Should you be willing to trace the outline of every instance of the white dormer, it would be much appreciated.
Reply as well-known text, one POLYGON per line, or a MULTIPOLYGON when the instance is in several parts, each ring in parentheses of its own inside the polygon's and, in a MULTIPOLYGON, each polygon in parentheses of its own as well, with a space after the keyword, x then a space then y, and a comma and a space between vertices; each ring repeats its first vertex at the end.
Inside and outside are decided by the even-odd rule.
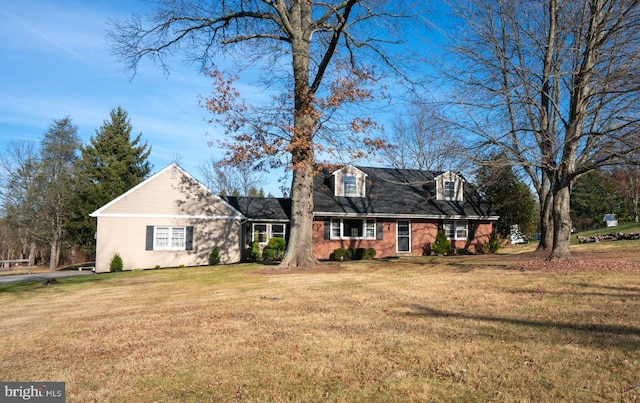
POLYGON ((464 180, 458 175, 450 171, 448 171, 435 178, 436 184, 436 200, 457 201, 461 202, 464 201, 463 190, 463 184, 464 180))
POLYGON ((329 182, 333 185, 334 196, 355 197, 366 197, 366 178, 367 174, 352 165, 348 165, 332 173, 332 180, 329 182))

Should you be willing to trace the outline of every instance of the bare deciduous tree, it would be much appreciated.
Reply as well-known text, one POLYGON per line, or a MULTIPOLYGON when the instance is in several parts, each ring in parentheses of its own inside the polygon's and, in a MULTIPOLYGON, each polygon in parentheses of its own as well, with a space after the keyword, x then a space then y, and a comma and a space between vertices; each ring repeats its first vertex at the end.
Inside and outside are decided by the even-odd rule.
MULTIPOLYGON (((337 144, 335 137, 324 137, 329 141, 324 146, 320 144, 323 126, 333 117, 339 105, 371 99, 371 92, 362 84, 380 79, 379 69, 394 72, 398 71, 388 50, 402 38, 403 27, 397 22, 404 22, 409 15, 407 3, 381 0, 349 0, 327 1, 301 0, 233 0, 224 2, 167 0, 154 2, 155 13, 145 20, 114 21, 111 33, 112 49, 134 73, 141 59, 150 58, 166 69, 166 57, 183 50, 204 69, 208 66, 214 56, 223 55, 235 56, 243 66, 256 62, 265 68, 263 84, 268 85, 279 79, 284 89, 267 119, 255 121, 249 117, 251 109, 246 108, 230 85, 233 77, 226 77, 214 68, 210 73, 214 82, 214 96, 206 100, 206 107, 213 112, 230 117, 223 121, 230 139, 225 143, 230 152, 227 159, 231 162, 267 160, 276 164, 286 164, 293 171, 291 232, 286 256, 281 265, 287 267, 311 267, 317 263, 312 251, 313 194, 312 187, 316 151, 322 152, 337 144)), ((361 135, 371 124, 370 119, 358 117, 351 120, 351 135, 361 135)), ((364 138, 359 142, 365 146, 374 146, 378 143, 364 138)))
POLYGON ((74 188, 74 165, 77 159, 80 146, 80 141, 77 135, 77 126, 73 125, 70 117, 54 120, 42 138, 36 178, 38 199, 37 214, 43 229, 42 236, 50 248, 50 255, 49 270, 55 270, 58 266, 63 242, 68 234, 68 224, 73 212, 71 205, 75 197, 74 188))
POLYGON ((536 189, 540 201, 543 236, 541 247, 552 247, 549 259, 572 259, 569 247, 571 230, 570 207, 571 187, 578 177, 600 166, 618 163, 622 157, 638 148, 640 76, 640 4, 637 0, 473 0, 455 3, 455 12, 463 23, 452 50, 455 57, 443 72, 451 81, 460 84, 456 103, 460 112, 456 120, 462 129, 479 139, 475 146, 495 146, 526 171, 536 189))
POLYGON ((38 174, 38 157, 35 143, 26 141, 12 141, 0 158, 0 177, 1 181, 0 192, 2 203, 2 209, 5 217, 4 224, 11 232, 11 236, 19 240, 20 246, 20 256, 13 255, 5 258, 9 259, 24 258, 27 253, 30 260, 34 262, 36 247, 42 240, 42 221, 40 215, 40 195, 37 178, 38 174))
POLYGON ((413 101, 408 107, 403 109, 404 113, 396 115, 392 123, 392 132, 386 139, 387 147, 381 149, 386 161, 396 168, 407 169, 415 169, 435 171, 447 171, 462 172, 470 168, 468 159, 464 154, 464 145, 456 139, 450 124, 435 105, 417 101, 413 101))
POLYGON ((236 166, 221 164, 219 160, 211 158, 209 160, 201 164, 200 169, 205 184, 214 194, 223 195, 254 196, 261 191, 262 187, 265 183, 264 175, 259 171, 254 170, 251 164, 236 166))

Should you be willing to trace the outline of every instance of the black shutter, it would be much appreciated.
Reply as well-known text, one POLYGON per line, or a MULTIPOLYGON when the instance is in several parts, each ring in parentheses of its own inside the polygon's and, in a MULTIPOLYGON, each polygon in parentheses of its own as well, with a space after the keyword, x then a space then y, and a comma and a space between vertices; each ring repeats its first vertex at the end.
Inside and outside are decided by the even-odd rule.
POLYGON ((468 221, 468 228, 469 232, 468 236, 468 240, 473 240, 475 239, 475 235, 476 223, 473 221, 468 221))
POLYGON ((194 228, 193 226, 189 226, 187 227, 186 228, 186 236, 185 249, 188 250, 193 250, 193 232, 194 228))
POLYGON ((378 220, 376 223, 376 239, 379 240, 383 240, 383 222, 382 220, 378 220))
POLYGON ((324 225, 324 240, 329 240, 331 237, 331 220, 325 220, 324 225))
POLYGON ((147 226, 146 229, 146 246, 145 250, 153 250, 154 240, 154 226, 147 226))

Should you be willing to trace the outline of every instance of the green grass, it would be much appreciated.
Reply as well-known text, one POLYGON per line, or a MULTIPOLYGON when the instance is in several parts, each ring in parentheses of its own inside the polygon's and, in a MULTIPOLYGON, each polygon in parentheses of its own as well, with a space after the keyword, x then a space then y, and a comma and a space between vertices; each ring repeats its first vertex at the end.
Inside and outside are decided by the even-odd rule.
MULTIPOLYGON (((594 230, 588 231, 584 231, 572 234, 571 240, 571 244, 574 245, 578 244, 577 236, 588 238, 588 237, 605 235, 613 233, 617 233, 621 232, 626 233, 635 233, 640 232, 640 223, 622 223, 615 227, 605 228, 594 230)), ((637 242, 632 240, 633 241, 624 241, 627 242, 637 242)))
POLYGON ((0 329, 0 375, 4 381, 46 380, 66 382, 67 402, 224 402, 240 400, 254 402, 292 402, 561 401, 637 401, 640 397, 640 272, 602 272, 586 269, 578 272, 522 271, 509 265, 508 254, 501 263, 468 256, 439 260, 426 258, 328 264, 321 271, 278 273, 257 264, 127 272, 59 279, 59 284, 48 286, 36 283, 0 287, 0 303, 3 307, 3 325, 0 329))
MULTIPOLYGON (((621 223, 615 227, 596 229, 598 230, 582 231, 577 234, 584 237, 604 235, 607 234, 620 232, 629 233, 633 233, 640 232, 640 223, 621 223)), ((576 234, 575 233, 573 237, 574 239, 576 234)))

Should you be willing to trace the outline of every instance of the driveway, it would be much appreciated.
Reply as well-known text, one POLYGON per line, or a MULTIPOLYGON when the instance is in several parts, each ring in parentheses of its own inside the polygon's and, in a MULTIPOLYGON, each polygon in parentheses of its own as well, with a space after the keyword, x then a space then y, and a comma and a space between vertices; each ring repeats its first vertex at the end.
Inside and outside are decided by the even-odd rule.
POLYGON ((21 274, 8 275, 4 275, 0 276, 0 284, 5 283, 24 281, 44 281, 48 279, 54 278, 69 277, 87 275, 95 275, 92 271, 88 270, 84 271, 70 270, 63 271, 59 271, 47 273, 21 274))

